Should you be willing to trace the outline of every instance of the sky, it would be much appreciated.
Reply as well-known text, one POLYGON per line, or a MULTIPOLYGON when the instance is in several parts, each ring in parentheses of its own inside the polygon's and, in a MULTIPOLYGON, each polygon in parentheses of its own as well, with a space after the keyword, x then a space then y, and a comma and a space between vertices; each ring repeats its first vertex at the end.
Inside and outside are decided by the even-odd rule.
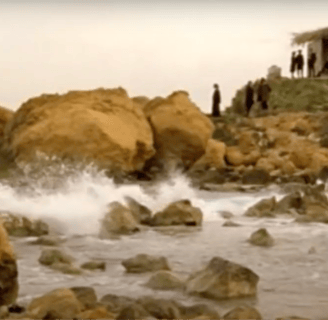
POLYGON ((0 105, 17 110, 21 104, 30 98, 45 93, 64 93, 71 90, 90 90, 101 87, 106 88, 124 87, 130 97, 142 95, 151 98, 158 96, 165 97, 177 90, 187 90, 192 100, 205 112, 210 112, 214 82, 219 84, 222 97, 222 108, 230 105, 235 92, 247 82, 265 76, 269 67, 275 65, 281 67, 283 76, 289 76, 290 53, 299 47, 291 47, 291 34, 327 26, 328 1, 280 0, 223 0, 140 1, 110 0, 38 0, 0 0, 0 105))

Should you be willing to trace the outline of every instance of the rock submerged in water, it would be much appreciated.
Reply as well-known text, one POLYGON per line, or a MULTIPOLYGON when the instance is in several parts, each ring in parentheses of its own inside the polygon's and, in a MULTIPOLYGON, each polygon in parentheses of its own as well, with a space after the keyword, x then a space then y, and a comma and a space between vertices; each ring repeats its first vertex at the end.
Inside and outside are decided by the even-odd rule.
POLYGON ((272 197, 268 199, 263 199, 251 207, 246 211, 244 215, 250 217, 270 217, 274 216, 274 210, 276 205, 276 201, 275 197, 272 197))
POLYGON ((248 241, 252 244, 257 246, 270 247, 274 245, 274 240, 272 237, 265 228, 262 228, 258 230, 251 235, 248 241))
POLYGON ((202 211, 198 208, 192 206, 190 200, 178 200, 180 201, 173 202, 162 211, 156 213, 151 220, 150 224, 153 226, 167 226, 178 225, 195 226, 199 226, 202 224, 202 220, 203 216, 202 211))
POLYGON ((170 268, 167 259, 164 257, 159 257, 153 256, 146 254, 138 254, 137 256, 122 261, 122 264, 128 273, 139 273, 155 271, 164 270, 170 270, 170 268))
POLYGON ((257 284, 259 280, 259 276, 249 269, 240 265, 215 256, 203 270, 198 271, 191 275, 187 281, 185 287, 188 294, 197 294, 207 298, 218 299, 225 299, 252 296, 256 295, 257 291, 257 284))

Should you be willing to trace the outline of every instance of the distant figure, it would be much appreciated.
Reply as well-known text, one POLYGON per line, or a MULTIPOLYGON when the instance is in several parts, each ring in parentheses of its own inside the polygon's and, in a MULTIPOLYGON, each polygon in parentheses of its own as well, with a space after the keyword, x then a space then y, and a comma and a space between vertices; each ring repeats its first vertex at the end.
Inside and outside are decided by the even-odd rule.
POLYGON ((220 117, 220 110, 219 106, 221 101, 221 97, 218 84, 214 84, 214 88, 215 90, 213 94, 213 99, 212 112, 212 116, 215 117, 220 117))
POLYGON ((291 61, 290 70, 291 74, 291 78, 294 78, 294 74, 296 67, 297 60, 296 58, 296 54, 295 56, 296 52, 294 50, 292 53, 291 61))
POLYGON ((245 99, 246 115, 248 118, 250 111, 250 110, 254 102, 253 95, 254 97, 254 91, 251 80, 247 84, 245 91, 245 99))
POLYGON ((298 78, 303 78, 303 72, 304 62, 304 58, 302 54, 302 52, 303 51, 299 50, 296 59, 297 72, 298 78))
POLYGON ((271 90, 270 86, 269 86, 264 78, 262 78, 259 85, 258 90, 257 97, 258 95, 258 100, 261 104, 261 107, 263 111, 267 111, 268 109, 268 104, 267 104, 271 90))
POLYGON ((315 68, 314 68, 316 60, 316 55, 312 50, 309 52, 308 63, 308 74, 309 78, 314 77, 315 77, 315 68))

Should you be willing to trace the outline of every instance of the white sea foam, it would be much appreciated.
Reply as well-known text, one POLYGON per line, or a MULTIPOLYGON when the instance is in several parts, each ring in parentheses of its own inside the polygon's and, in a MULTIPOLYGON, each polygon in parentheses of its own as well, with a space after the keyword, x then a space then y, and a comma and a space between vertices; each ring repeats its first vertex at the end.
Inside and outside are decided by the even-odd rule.
POLYGON ((203 212, 205 221, 217 220, 223 218, 217 213, 221 210, 229 211, 236 215, 240 215, 251 205, 258 201, 259 197, 237 194, 233 196, 222 193, 215 193, 207 199, 202 198, 199 192, 190 186, 190 182, 186 177, 179 173, 172 174, 168 180, 155 186, 153 192, 147 191, 139 185, 126 185, 118 186, 103 173, 91 168, 79 169, 74 172, 70 169, 66 168, 61 165, 60 170, 45 171, 43 176, 26 178, 25 184, 28 184, 28 192, 22 192, 21 188, 0 184, 0 202, 1 210, 25 215, 32 218, 41 218, 46 221, 56 220, 65 233, 82 234, 96 234, 99 229, 99 222, 106 211, 109 203, 113 201, 125 202, 125 197, 130 196, 150 208, 153 212, 157 212, 173 201, 184 199, 190 199, 193 205, 199 207, 203 212), (62 177, 59 183, 54 183, 54 173, 62 177), (65 174, 65 170, 70 173, 65 174))

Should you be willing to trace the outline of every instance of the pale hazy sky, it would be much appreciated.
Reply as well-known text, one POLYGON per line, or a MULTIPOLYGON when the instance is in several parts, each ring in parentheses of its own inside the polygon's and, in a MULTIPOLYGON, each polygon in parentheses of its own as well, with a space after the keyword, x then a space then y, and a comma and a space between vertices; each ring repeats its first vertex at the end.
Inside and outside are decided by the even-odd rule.
POLYGON ((213 83, 219 83, 224 106, 229 105, 236 90, 246 82, 266 75, 268 67, 274 64, 282 67, 283 75, 289 75, 290 47, 291 32, 305 31, 328 26, 328 1, 264 0, 225 0, 137 1, 112 0, 30 1, 0 0, 0 105, 16 109, 29 98, 44 93, 62 93, 72 90, 87 90, 100 87, 111 88, 123 86, 130 96, 145 95, 149 97, 166 96, 176 90, 187 90, 195 103, 205 112, 210 112, 213 83))

